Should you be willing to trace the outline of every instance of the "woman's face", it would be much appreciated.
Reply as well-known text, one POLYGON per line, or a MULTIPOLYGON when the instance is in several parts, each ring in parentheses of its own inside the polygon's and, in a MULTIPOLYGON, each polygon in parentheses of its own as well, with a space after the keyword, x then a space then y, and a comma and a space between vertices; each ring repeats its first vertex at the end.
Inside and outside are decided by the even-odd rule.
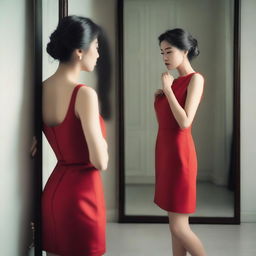
POLYGON ((85 52, 82 57, 81 61, 82 65, 82 69, 89 72, 93 71, 95 66, 96 66, 96 63, 99 56, 98 49, 98 39, 96 38, 91 42, 90 46, 85 52))
POLYGON ((178 68, 184 61, 185 55, 186 57, 185 51, 181 50, 176 47, 172 46, 171 44, 166 41, 162 41, 160 44, 160 47, 161 53, 163 57, 163 61, 166 66, 168 70, 172 70, 178 68))

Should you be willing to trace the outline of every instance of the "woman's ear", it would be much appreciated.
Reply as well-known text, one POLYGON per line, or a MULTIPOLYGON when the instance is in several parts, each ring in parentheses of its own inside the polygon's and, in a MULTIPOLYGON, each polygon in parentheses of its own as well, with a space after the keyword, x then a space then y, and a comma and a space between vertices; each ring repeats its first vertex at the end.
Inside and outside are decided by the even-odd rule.
POLYGON ((185 56, 189 55, 188 54, 188 50, 185 50, 184 53, 185 56))
POLYGON ((82 58, 83 51, 80 49, 76 49, 75 51, 75 55, 80 61, 82 58))

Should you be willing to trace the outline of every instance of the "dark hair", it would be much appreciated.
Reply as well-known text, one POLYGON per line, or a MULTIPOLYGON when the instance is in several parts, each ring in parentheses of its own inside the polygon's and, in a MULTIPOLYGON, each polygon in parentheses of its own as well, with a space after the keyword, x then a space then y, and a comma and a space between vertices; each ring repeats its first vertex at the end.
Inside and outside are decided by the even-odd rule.
POLYGON ((159 45, 162 41, 166 41, 175 47, 176 47, 181 50, 187 50, 188 52, 188 59, 190 60, 199 55, 198 43, 196 39, 192 37, 192 35, 183 29, 177 28, 176 29, 168 30, 162 34, 158 37, 159 41, 159 45))
POLYGON ((86 50, 94 39, 97 38, 100 33, 100 27, 94 23, 91 19, 79 16, 73 15, 71 16, 67 16, 60 20, 56 29, 50 36, 50 41, 47 45, 47 49, 48 54, 54 58, 59 60, 61 62, 66 62, 70 60, 72 53, 75 49, 81 49, 86 50))

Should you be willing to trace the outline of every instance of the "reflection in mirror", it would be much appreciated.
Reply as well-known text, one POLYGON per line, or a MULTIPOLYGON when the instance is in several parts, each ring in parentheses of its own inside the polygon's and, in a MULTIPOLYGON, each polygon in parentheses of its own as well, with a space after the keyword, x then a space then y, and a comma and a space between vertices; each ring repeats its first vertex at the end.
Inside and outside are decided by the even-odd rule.
MULTIPOLYGON (((192 131, 197 153, 198 164, 197 187, 197 205, 196 212, 191 216, 214 217, 234 217, 234 178, 232 142, 233 134, 233 54, 234 0, 225 1, 219 0, 214 1, 208 0, 185 1, 165 0, 154 1, 150 0, 124 0, 123 26, 124 54, 124 137, 125 201, 125 215, 135 215, 166 216, 166 212, 157 207, 153 202, 155 177, 155 143, 157 132, 157 123, 153 103, 155 90, 161 88, 161 73, 167 71, 163 64, 157 39, 160 34, 168 29, 177 28, 182 28, 190 32, 194 37, 198 39, 200 54, 192 63, 193 68, 205 76, 204 96, 194 121, 192 131)), ((177 73, 172 74, 177 78, 177 73)))

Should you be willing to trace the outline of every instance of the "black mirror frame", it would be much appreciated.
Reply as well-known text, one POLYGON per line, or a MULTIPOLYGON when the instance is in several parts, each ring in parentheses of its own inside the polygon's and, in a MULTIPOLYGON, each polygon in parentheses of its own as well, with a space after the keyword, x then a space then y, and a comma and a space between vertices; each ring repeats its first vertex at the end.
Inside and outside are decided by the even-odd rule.
MULTIPOLYGON (((234 197, 234 217, 190 217, 189 219, 190 223, 201 224, 240 224, 240 4, 241 0, 234 0, 234 45, 233 53, 234 57, 233 72, 233 82, 234 80, 233 89, 234 87, 233 96, 233 107, 234 111, 233 126, 233 139, 234 143, 232 148, 234 157, 234 174, 235 178, 234 183, 235 188, 234 197)), ((124 43, 123 28, 123 22, 124 0, 117 0, 117 11, 118 53, 117 65, 118 75, 117 101, 118 119, 118 153, 119 185, 119 223, 168 223, 168 217, 163 216, 133 215, 125 215, 125 176, 124 147, 125 143, 124 138, 124 88, 123 89, 124 81, 123 47, 124 43)))

